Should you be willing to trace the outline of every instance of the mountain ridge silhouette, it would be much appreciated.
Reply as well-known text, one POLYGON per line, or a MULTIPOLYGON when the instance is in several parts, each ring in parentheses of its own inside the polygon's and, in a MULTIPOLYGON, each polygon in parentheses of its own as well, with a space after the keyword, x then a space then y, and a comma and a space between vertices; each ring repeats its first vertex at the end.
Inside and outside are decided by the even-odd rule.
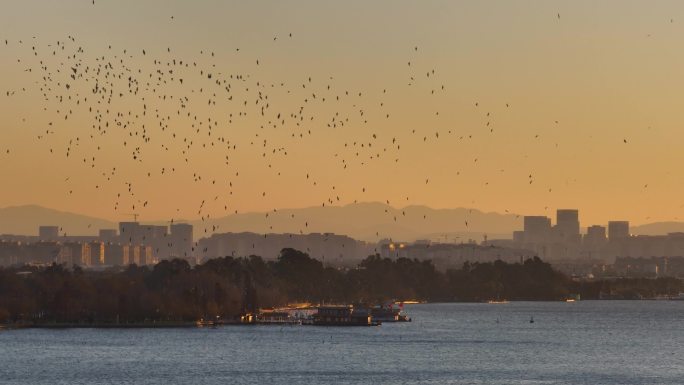
MULTIPOLYGON (((470 239, 481 241, 486 234, 489 239, 502 238, 511 239, 512 231, 523 229, 523 217, 516 214, 489 212, 468 208, 434 208, 424 205, 409 205, 402 208, 396 208, 382 202, 362 202, 338 206, 327 206, 281 209, 274 212, 249 212, 202 220, 174 220, 175 223, 190 223, 195 227, 195 239, 209 236, 214 233, 233 232, 277 233, 334 233, 365 241, 374 241, 387 238, 395 240, 410 241, 421 239, 441 240, 451 242, 464 242, 470 239)), ((60 234, 75 235, 96 235, 101 228, 118 228, 118 222, 106 219, 29 204, 0 208, 0 234, 25 235, 37 235, 39 225, 61 226, 60 234)), ((670 222, 649 223, 631 227, 631 233, 637 235, 656 235, 671 232, 684 232, 684 222, 670 222)), ((169 225, 167 220, 140 220, 142 224, 169 225)))

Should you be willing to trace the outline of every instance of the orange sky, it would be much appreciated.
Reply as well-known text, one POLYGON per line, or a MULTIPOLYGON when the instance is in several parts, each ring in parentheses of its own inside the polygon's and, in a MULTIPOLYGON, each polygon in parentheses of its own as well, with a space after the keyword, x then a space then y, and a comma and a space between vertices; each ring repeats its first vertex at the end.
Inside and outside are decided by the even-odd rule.
POLYGON ((684 112, 680 105, 684 63, 684 5, 680 2, 519 2, 439 1, 332 2, 112 1, 98 0, 94 6, 88 1, 23 1, 4 6, 0 19, 0 133, 0 206, 35 204, 117 220, 134 211, 145 219, 216 217, 231 213, 368 201, 390 202, 395 207, 419 203, 434 207, 471 207, 489 211, 552 215, 558 207, 579 209, 583 225, 624 218, 636 223, 684 219, 684 178, 681 173, 684 112), (109 103, 92 92, 96 79, 116 92, 109 103), (138 80, 139 93, 130 95, 128 77, 138 80), (111 78, 95 68, 111 63, 111 78), (79 78, 71 79, 71 68, 78 63, 79 78))

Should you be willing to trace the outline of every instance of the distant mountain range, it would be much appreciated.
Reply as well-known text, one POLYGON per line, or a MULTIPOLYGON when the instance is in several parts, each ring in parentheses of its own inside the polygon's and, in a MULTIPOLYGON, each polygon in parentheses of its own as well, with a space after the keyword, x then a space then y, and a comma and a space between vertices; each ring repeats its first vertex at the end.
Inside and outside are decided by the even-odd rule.
MULTIPOLYGON (((399 209, 380 203, 359 203, 343 206, 314 207, 297 209, 283 209, 276 212, 235 214, 224 217, 208 219, 204 221, 187 221, 195 226, 195 237, 199 238, 222 232, 291 233, 335 233, 361 240, 375 241, 381 238, 409 241, 420 239, 441 239, 451 242, 471 239, 482 240, 483 234, 489 234, 489 238, 510 237, 513 230, 522 228, 522 218, 512 214, 485 213, 478 210, 462 208, 452 209, 434 209, 424 206, 410 206, 399 209)), ((53 225, 62 227, 61 234, 76 235, 96 235, 100 228, 117 228, 118 224, 111 221, 32 205, 0 208, 0 234, 37 235, 39 225, 53 225)), ((166 225, 167 221, 145 221, 142 223, 166 225)))
POLYGON ((40 225, 59 226, 63 229, 59 234, 76 235, 97 235, 100 228, 119 228, 116 223, 106 220, 47 208, 35 205, 27 205, 23 206, 0 208, 0 234, 27 235, 38 235, 38 228, 40 225))
POLYGON ((658 222, 634 226, 630 229, 632 234, 639 235, 661 235, 669 233, 678 232, 684 232, 684 222, 677 222, 670 221, 666 222, 658 222))
MULTIPOLYGON (((426 239, 458 242, 473 239, 481 241, 486 234, 490 239, 510 238, 513 231, 523 229, 523 217, 513 214, 486 213, 475 209, 460 208, 450 209, 434 209, 424 206, 409 206, 398 209, 382 203, 357 203, 344 206, 333 206, 278 210, 277 212, 235 214, 218 218, 211 218, 204 221, 187 221, 195 226, 195 235, 197 239, 216 233, 232 232, 279 233, 335 233, 361 240, 374 241, 383 238, 407 241, 426 239)), ((101 228, 118 228, 117 222, 31 205, 0 208, 0 234, 37 235, 39 225, 56 225, 62 228, 61 234, 74 235, 96 235, 101 228)), ((654 235, 672 232, 684 232, 684 222, 658 222, 632 227, 631 233, 641 235, 654 235)), ((166 221, 146 221, 142 223, 166 225, 166 221)))
POLYGON ((480 241, 485 233, 491 238, 506 237, 510 238, 513 230, 522 228, 522 218, 512 214, 485 213, 478 210, 465 208, 447 209, 434 209, 424 206, 410 206, 399 209, 380 203, 357 203, 344 206, 313 207, 298 209, 286 209, 268 213, 249 213, 232 215, 203 222, 192 222, 203 235, 205 228, 210 234, 216 225, 217 232, 233 232, 248 231, 260 233, 295 233, 326 232, 347 235, 355 239, 373 241, 383 238, 410 241, 418 239, 434 239, 446 237, 447 241, 466 241, 470 238, 480 241))

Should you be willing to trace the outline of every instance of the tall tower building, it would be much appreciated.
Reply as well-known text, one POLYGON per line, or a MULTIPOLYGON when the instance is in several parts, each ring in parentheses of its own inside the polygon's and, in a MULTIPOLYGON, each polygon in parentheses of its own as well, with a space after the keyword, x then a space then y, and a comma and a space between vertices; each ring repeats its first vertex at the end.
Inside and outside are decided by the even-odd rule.
POLYGON ((594 225, 587 228, 587 233, 584 238, 586 245, 598 245, 602 244, 606 242, 606 229, 604 226, 594 225))
POLYGON ((580 238, 580 227, 578 210, 574 209, 557 209, 556 226, 555 231, 561 240, 568 241, 578 241, 580 238))
POLYGON ((170 241, 172 245, 171 248, 171 257, 179 258, 183 259, 194 260, 194 256, 192 251, 193 247, 193 226, 189 224, 172 224, 170 227, 170 241))
POLYGON ((608 240, 612 241, 629 238, 630 234, 629 225, 629 221, 610 221, 608 224, 608 240))
POLYGON ((524 237, 525 242, 541 243, 542 242, 548 241, 551 231, 551 219, 544 216, 524 216, 524 237))
MULTIPOLYGON (((147 264, 151 264, 153 259, 168 259, 170 252, 170 248, 167 246, 169 241, 168 232, 168 226, 142 225, 141 229, 143 233, 141 246, 149 247, 153 255, 149 258, 145 259, 143 252, 141 255, 141 264, 144 259, 147 264)), ((145 249, 145 253, 149 250, 145 249)))
POLYGON ((119 234, 120 242, 123 244, 137 245, 141 243, 143 235, 143 231, 142 231, 138 222, 119 222, 119 234))

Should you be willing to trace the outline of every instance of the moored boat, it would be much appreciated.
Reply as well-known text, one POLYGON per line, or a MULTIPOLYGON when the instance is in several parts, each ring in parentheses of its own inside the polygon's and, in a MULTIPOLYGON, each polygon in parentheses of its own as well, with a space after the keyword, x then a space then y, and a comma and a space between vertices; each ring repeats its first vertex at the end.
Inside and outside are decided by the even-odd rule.
POLYGON ((290 325, 302 325, 302 320, 293 317, 289 312, 283 311, 263 311, 257 315, 254 323, 261 324, 290 325))
POLYGON ((496 299, 498 300, 488 300, 487 303, 490 304, 507 304, 510 302, 507 300, 502 300, 496 299))
POLYGON ((411 318, 403 313, 403 303, 399 303, 399 308, 394 308, 394 303, 389 303, 386 307, 384 306, 374 307, 369 310, 374 320, 382 322, 411 322, 411 318))
POLYGON ((355 308, 351 305, 345 305, 341 306, 319 306, 317 313, 313 315, 313 320, 312 324, 318 326, 379 326, 382 321, 374 320, 370 310, 366 309, 355 308))

